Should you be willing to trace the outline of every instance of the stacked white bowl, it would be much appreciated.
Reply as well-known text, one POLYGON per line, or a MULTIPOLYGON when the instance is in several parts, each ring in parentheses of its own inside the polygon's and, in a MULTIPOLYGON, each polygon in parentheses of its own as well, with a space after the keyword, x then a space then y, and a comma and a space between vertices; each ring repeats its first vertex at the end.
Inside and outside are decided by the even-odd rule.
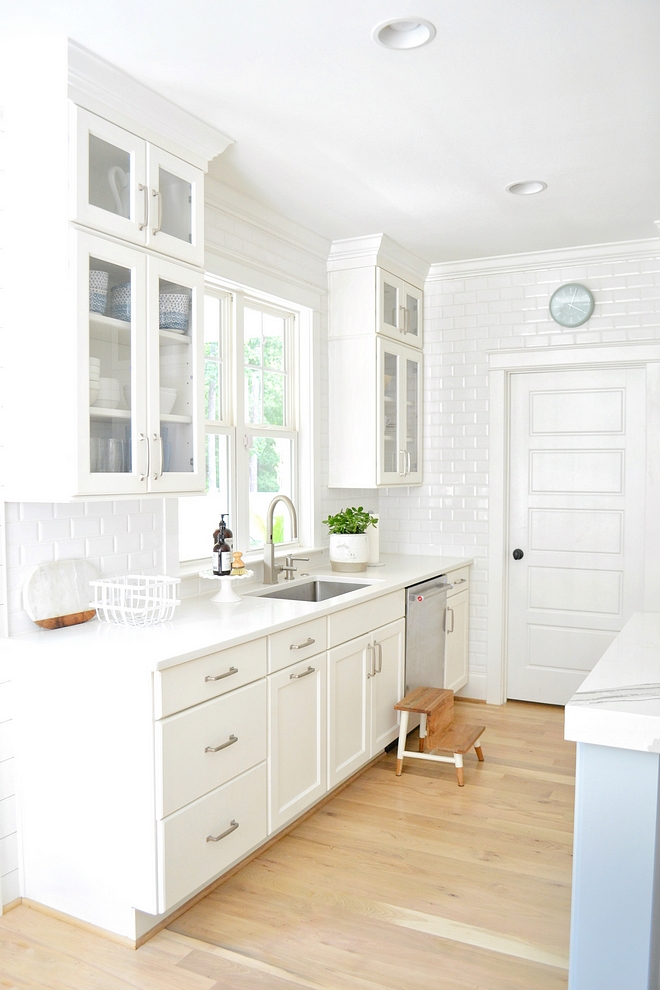
POLYGON ((118 407, 122 398, 122 387, 120 381, 114 378, 99 378, 99 390, 95 405, 104 408, 113 409, 118 407))
POLYGON ((160 382, 163 387, 170 388, 176 388, 181 386, 182 382, 186 380, 188 372, 188 353, 182 353, 181 348, 177 347, 172 349, 168 348, 160 354, 160 382))
POLYGON ((89 359, 89 375, 90 405, 94 404, 97 398, 99 392, 100 372, 100 359, 91 357, 89 359))

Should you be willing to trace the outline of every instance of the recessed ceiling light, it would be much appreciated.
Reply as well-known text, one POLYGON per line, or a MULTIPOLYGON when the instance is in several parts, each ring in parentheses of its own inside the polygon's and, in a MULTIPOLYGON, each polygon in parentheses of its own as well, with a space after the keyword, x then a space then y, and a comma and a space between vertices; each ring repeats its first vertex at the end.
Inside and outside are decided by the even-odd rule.
POLYGON ((531 195, 544 191, 548 186, 545 182, 538 180, 525 180, 512 183, 506 187, 506 191, 513 194, 522 196, 531 195))
POLYGON ((401 18, 388 21, 377 26, 373 31, 372 35, 377 44, 391 49, 400 50, 418 48, 430 43, 436 35, 436 29, 429 21, 419 18, 401 18))

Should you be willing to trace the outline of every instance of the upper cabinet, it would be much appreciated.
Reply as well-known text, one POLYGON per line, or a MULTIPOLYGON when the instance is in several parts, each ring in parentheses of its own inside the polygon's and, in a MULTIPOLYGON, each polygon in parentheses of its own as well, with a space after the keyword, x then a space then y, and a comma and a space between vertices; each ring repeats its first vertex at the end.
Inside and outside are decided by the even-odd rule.
POLYGON ((377 332, 415 347, 422 348, 422 311, 423 289, 414 286, 382 269, 376 268, 376 290, 377 294, 376 321, 377 332))
POLYGON ((422 483, 422 399, 423 281, 429 267, 383 235, 333 243, 329 261, 329 487, 345 488, 408 486, 422 483))
POLYGON ((4 40, 0 69, 4 116, 6 197, 2 233, 6 295, 6 377, 2 401, 12 427, 4 434, 4 498, 13 501, 62 501, 93 496, 108 497, 204 492, 202 342, 203 338, 204 176, 209 160, 229 146, 229 139, 66 38, 29 38, 4 40))
POLYGON ((198 266, 204 264, 203 207, 204 172, 132 133, 78 106, 72 106, 71 137, 72 144, 71 219, 78 223, 198 266))

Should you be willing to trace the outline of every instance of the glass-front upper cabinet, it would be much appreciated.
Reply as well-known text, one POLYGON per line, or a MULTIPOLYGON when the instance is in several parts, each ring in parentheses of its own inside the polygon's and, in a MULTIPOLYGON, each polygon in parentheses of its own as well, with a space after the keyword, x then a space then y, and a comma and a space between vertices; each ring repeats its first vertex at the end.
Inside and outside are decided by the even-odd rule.
POLYGON ((73 107, 71 129, 74 141, 71 217, 74 221, 201 267, 204 259, 203 224, 203 171, 81 107, 73 107))
POLYGON ((79 283, 89 287, 88 293, 79 293, 80 322, 86 329, 86 346, 82 348, 79 381, 80 420, 88 425, 84 432, 80 430, 79 483, 80 491, 92 494, 142 493, 147 490, 148 445, 146 432, 145 355, 139 327, 144 327, 146 316, 146 259, 138 250, 80 233, 77 238, 79 283))
POLYGON ((396 340, 400 340, 411 346, 422 347, 422 305, 423 291, 381 269, 376 268, 377 314, 377 332, 396 340))
POLYGON ((378 340, 378 425, 377 484, 384 485, 418 484, 422 481, 421 460, 421 383, 422 355, 408 347, 378 340))
POLYGON ((149 282, 148 322, 148 395, 149 399, 148 426, 150 453, 149 491, 204 491, 204 416, 203 357, 200 344, 203 301, 203 276, 161 259, 150 258, 148 262, 149 282))

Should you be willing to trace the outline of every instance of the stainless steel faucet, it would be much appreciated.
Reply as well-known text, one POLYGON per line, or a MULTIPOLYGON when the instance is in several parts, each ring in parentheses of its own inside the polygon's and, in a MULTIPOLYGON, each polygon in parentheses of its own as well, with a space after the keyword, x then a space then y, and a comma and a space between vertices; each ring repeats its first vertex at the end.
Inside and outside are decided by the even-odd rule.
MULTIPOLYGON (((298 535, 296 510, 291 500, 286 495, 276 495, 268 507, 266 519, 266 540, 264 546, 263 569, 263 584, 277 584, 279 572, 286 568, 281 565, 275 565, 273 536, 274 516, 275 507, 280 500, 288 507, 291 519, 292 537, 296 540, 298 535)), ((290 570, 290 564, 286 569, 290 570)))

